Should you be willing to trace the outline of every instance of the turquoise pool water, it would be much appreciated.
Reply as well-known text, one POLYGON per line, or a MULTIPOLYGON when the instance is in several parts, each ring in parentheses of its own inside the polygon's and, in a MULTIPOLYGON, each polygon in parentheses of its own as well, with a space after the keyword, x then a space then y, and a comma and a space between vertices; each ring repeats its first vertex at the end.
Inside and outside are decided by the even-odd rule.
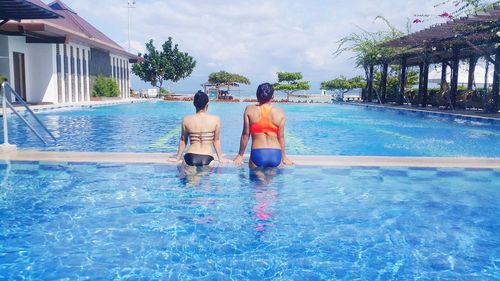
MULTIPOLYGON (((333 104, 279 104, 285 111, 288 117, 286 136, 289 154, 338 155, 420 156, 459 156, 500 157, 500 122, 474 120, 470 119, 434 116, 426 114, 368 108, 358 106, 333 104)), ((55 146, 45 146, 15 118, 11 118, 10 126, 12 142, 23 148, 63 151, 171 152, 176 151, 182 116, 193 113, 194 107, 189 102, 155 102, 80 109, 39 112, 41 118, 55 134, 59 141, 55 146)), ((224 152, 234 154, 238 149, 242 123, 242 113, 246 104, 242 103, 211 103, 209 111, 222 117, 222 143, 224 152)))
POLYGON ((1 162, 0 170, 0 280, 122 280, 360 280, 500 280, 500 170, 470 169, 352 168, 298 167, 256 174, 245 168, 221 167, 212 170, 186 173, 174 166, 105 164, 91 163, 1 162))

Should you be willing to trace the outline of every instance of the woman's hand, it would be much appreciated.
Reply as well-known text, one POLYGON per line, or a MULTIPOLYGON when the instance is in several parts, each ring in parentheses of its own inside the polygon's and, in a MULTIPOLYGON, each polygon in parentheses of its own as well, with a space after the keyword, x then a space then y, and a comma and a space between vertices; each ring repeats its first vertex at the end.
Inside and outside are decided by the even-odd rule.
POLYGON ((229 159, 223 157, 218 160, 220 164, 226 164, 233 163, 233 161, 229 159))
POLYGON ((294 165, 294 162, 289 159, 289 158, 285 156, 282 160, 283 165, 294 165))
POLYGON ((237 155, 234 159, 234 161, 233 159, 234 164, 239 165, 237 166, 243 165, 243 156, 241 155, 237 155))
POLYGON ((168 162, 175 163, 179 163, 181 160, 179 158, 175 157, 171 157, 167 159, 168 162))

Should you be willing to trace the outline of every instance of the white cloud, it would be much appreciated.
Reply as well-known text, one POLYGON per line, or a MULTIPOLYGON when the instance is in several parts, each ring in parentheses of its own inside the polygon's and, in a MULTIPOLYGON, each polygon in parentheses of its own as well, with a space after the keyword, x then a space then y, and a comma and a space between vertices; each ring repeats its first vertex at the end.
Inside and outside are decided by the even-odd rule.
MULTIPOLYGON (((143 52, 145 42, 152 38, 158 46, 171 35, 181 50, 186 51, 195 57, 198 63, 192 77, 174 87, 193 90, 208 77, 209 73, 221 69, 240 73, 248 77, 255 83, 266 81, 275 81, 275 71, 302 71, 305 79, 317 83, 342 74, 348 76, 361 73, 360 69, 355 69, 349 53, 335 58, 333 53, 340 38, 360 28, 373 31, 386 27, 381 21, 373 21, 376 16, 381 15, 385 17, 400 29, 404 29, 407 19, 418 13, 439 13, 447 7, 434 8, 437 1, 408 0, 404 1, 341 0, 337 1, 317 0, 299 0, 295 1, 279 0, 270 1, 260 0, 251 1, 237 0, 193 0, 185 1, 163 0, 137 0, 136 8, 131 10, 131 48, 133 52, 143 52)), ((127 12, 125 0, 100 0, 98 9, 83 0, 66 0, 67 4, 117 42, 121 42, 127 48, 127 12)))

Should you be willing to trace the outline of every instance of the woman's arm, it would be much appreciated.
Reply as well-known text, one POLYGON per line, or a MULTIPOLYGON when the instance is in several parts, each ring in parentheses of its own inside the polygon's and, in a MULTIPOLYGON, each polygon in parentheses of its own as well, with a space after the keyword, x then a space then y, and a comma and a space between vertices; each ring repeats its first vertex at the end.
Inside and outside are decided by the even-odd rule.
POLYGON ((287 156, 286 155, 285 134, 285 130, 286 118, 284 114, 283 113, 283 117, 280 122, 279 127, 278 141, 280 145, 281 149, 282 157, 282 163, 285 165, 292 165, 294 164, 293 161, 289 160, 287 156))
POLYGON ((216 124, 216 128, 214 134, 214 140, 213 145, 219 162, 225 162, 225 160, 223 157, 221 148, 220 135, 220 120, 217 116, 216 124))
POLYGON ((248 106, 245 110, 243 118, 244 119, 243 126, 242 134, 240 140, 240 145, 238 155, 235 157, 234 162, 239 165, 243 164, 243 156, 249 141, 250 133, 250 127, 248 113, 248 106))
POLYGON ((185 126, 185 119, 183 119, 181 125, 181 134, 179 142, 178 150, 175 159, 175 161, 179 161, 180 160, 186 146, 187 141, 188 137, 188 133, 185 126))

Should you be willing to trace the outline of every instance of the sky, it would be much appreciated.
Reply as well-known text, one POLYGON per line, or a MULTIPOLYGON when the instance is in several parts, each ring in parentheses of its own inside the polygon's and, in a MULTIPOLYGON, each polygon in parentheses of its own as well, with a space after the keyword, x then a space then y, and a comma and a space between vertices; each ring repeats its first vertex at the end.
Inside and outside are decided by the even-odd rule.
MULTIPOLYGON (((301 72, 306 80, 311 82, 311 93, 319 93, 319 84, 323 81, 332 79, 342 75, 349 77, 362 74, 361 70, 356 68, 350 52, 336 57, 333 53, 337 49, 339 39, 353 32, 359 32, 363 29, 369 31, 376 31, 387 28, 381 20, 373 20, 378 16, 383 16, 400 30, 406 30, 407 21, 415 19, 415 14, 427 14, 436 15, 452 9, 446 6, 435 6, 440 0, 405 0, 401 1, 387 0, 252 0, 136 0, 135 8, 130 9, 130 44, 132 53, 143 52, 145 43, 153 39, 158 48, 170 35, 181 51, 187 52, 197 60, 197 66, 190 77, 177 83, 169 83, 169 88, 175 92, 197 92, 201 83, 206 82, 209 74, 221 70, 238 73, 249 78, 253 84, 241 87, 243 91, 254 91, 258 84, 265 82, 277 82, 276 71, 301 72)), ((127 0, 100 0, 97 6, 94 1, 80 0, 62 0, 81 16, 123 47, 128 50, 128 25, 127 0)), ((135 77, 131 80, 133 90, 152 87, 135 77)), ((412 25, 412 32, 424 28, 435 22, 430 21, 412 25)))

